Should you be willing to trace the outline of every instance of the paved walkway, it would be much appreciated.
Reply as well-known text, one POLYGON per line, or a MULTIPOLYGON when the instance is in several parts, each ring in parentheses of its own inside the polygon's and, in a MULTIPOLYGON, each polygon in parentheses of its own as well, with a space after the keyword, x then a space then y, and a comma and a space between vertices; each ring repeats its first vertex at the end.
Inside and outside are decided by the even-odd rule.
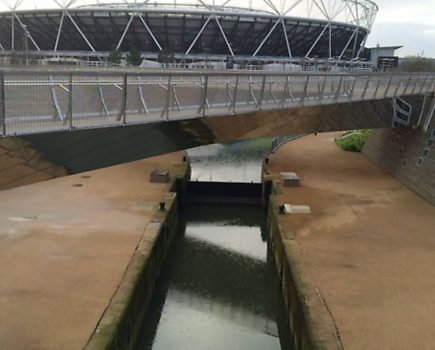
POLYGON ((0 346, 1 350, 42 349, 46 350, 83 349, 120 282, 129 261, 145 229, 155 212, 159 202, 169 190, 169 184, 149 184, 149 173, 156 168, 170 169, 171 175, 183 171, 181 152, 133 163, 62 178, 28 186, 0 192, 0 346))
POLYGON ((270 157, 270 169, 275 176, 282 171, 296 171, 301 178, 301 188, 284 188, 282 201, 293 204, 311 205, 312 215, 280 216, 284 229, 295 234, 305 267, 331 311, 346 350, 384 350, 435 349, 435 208, 405 187, 391 176, 377 168, 360 154, 346 153, 335 146, 334 137, 338 134, 320 134, 316 136, 308 136, 287 144, 270 157))

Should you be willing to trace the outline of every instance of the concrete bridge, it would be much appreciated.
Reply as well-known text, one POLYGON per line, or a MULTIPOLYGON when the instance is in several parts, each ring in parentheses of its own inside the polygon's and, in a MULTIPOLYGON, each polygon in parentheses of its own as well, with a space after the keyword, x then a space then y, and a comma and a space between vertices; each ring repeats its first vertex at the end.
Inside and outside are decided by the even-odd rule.
POLYGON ((53 162, 65 166, 72 172, 79 172, 200 145, 263 136, 274 136, 336 130, 416 125, 422 123, 433 114, 433 100, 429 97, 435 90, 435 74, 389 73, 305 73, 228 71, 186 71, 54 70, 38 69, 29 70, 0 70, 0 132, 3 137, 21 137, 53 162))

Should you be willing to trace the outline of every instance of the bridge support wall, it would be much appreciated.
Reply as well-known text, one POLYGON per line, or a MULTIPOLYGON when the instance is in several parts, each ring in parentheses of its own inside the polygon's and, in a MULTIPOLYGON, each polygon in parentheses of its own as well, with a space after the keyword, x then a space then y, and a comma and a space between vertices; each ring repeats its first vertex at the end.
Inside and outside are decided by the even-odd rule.
POLYGON ((365 146, 363 152, 365 156, 378 166, 392 174, 404 184, 431 203, 435 206, 435 115, 434 111, 435 101, 434 97, 428 100, 427 106, 419 121, 418 125, 414 128, 406 128, 384 129, 374 130, 372 135, 365 146))
POLYGON ((44 155, 33 148, 31 144, 20 138, 8 137, 6 138, 0 138, 0 191, 20 186, 26 185, 63 176, 68 175, 67 169, 45 159, 44 155))

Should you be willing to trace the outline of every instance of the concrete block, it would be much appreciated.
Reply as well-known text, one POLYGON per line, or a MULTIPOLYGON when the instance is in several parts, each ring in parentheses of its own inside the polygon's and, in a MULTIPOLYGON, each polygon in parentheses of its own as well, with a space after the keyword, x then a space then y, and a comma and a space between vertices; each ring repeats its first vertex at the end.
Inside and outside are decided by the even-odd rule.
POLYGON ((154 170, 151 174, 150 178, 150 182, 153 183, 168 183, 170 179, 169 176, 169 171, 165 170, 154 170))
POLYGON ((283 208, 282 211, 283 214, 311 214, 311 209, 309 206, 303 205, 297 205, 283 204, 282 207, 283 208))
POLYGON ((281 175, 282 183, 284 187, 299 187, 300 185, 300 180, 299 176, 295 173, 293 172, 282 172, 281 175))

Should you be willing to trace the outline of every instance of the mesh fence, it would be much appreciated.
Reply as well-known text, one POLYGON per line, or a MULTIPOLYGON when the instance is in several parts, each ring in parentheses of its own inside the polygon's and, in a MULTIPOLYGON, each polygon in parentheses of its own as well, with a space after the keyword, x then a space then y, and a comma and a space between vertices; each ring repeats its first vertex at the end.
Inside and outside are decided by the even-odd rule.
POLYGON ((3 136, 50 132, 90 128, 96 128, 194 118, 197 117, 249 112, 267 109, 288 108, 306 105, 388 98, 397 96, 434 92, 435 74, 325 74, 320 73, 302 74, 250 73, 152 72, 130 73, 66 72, 62 71, 48 72, 7 72, 0 72, 0 131, 3 136))

